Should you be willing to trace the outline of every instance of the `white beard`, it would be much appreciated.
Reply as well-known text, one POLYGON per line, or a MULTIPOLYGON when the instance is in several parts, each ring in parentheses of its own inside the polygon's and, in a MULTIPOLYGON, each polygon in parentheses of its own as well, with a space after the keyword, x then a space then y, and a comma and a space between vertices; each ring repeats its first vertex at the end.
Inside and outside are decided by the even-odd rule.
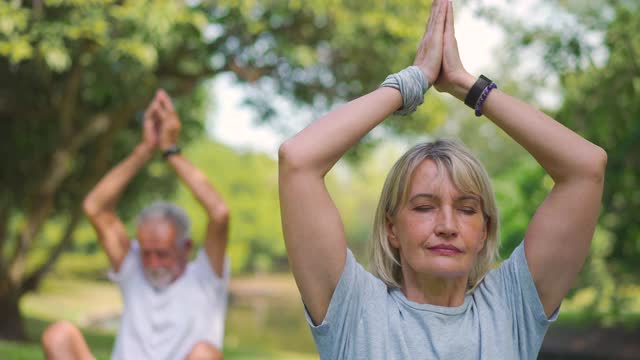
POLYGON ((147 280, 151 285, 153 287, 157 290, 161 290, 167 287, 172 283, 174 278, 173 274, 169 268, 158 268, 154 269, 144 269, 145 276, 147 280))

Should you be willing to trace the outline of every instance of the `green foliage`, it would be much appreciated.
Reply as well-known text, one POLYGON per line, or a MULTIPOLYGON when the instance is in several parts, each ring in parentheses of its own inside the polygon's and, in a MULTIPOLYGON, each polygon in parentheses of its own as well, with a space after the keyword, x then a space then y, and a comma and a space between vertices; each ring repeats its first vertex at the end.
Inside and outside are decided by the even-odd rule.
MULTIPOLYGON (((637 260, 640 256, 640 223, 634 215, 640 210, 640 163, 634 155, 640 153, 640 124, 637 120, 640 115, 640 62, 640 7, 637 1, 624 1, 603 0, 587 2, 565 1, 556 0, 544 3, 554 14, 554 22, 523 23, 517 18, 485 9, 485 14, 500 22, 507 30, 507 38, 510 45, 509 54, 528 54, 533 49, 544 55, 544 71, 531 75, 531 79, 538 78, 544 82, 554 77, 559 79, 559 89, 563 99, 555 114, 556 119, 607 151, 608 159, 602 214, 594 239, 592 250, 579 283, 580 289, 573 292, 585 304, 580 308, 608 324, 624 320, 629 301, 624 289, 640 282, 637 260), (593 296, 583 295, 592 292, 593 296)), ((511 190, 525 194, 531 185, 544 181, 538 172, 529 173, 529 178, 513 176, 517 189, 511 190)))
MULTIPOLYGON (((248 101, 260 111, 260 121, 277 121, 271 99, 262 95, 273 92, 291 97, 299 103, 311 106, 314 111, 322 113, 337 100, 342 101, 375 89, 388 73, 398 71, 412 63, 415 55, 416 47, 428 18, 428 5, 420 1, 370 1, 366 2, 343 0, 283 1, 242 1, 216 1, 218 22, 226 25, 219 27, 222 37, 232 30, 243 35, 228 38, 221 50, 225 53, 237 48, 242 49, 231 66, 248 66, 266 71, 271 75, 256 82, 255 95, 248 101)), ((421 112, 410 121, 391 121, 384 124, 393 132, 410 133, 416 130, 432 129, 443 122, 442 111, 432 111, 440 102, 436 100, 430 111, 421 112)), ((240 77, 246 80, 255 79, 254 73, 240 73, 240 77)), ((287 119, 283 125, 290 125, 287 119)))
MULTIPOLYGON (((185 150, 185 155, 205 173, 231 208, 230 235, 228 250, 234 272, 260 272, 289 270, 282 234, 278 199, 277 162, 263 154, 237 152, 223 145, 204 140, 194 142, 185 150)), ((386 173, 400 153, 396 147, 389 145, 380 147, 356 164, 341 163, 328 174, 326 181, 344 222, 350 247, 360 254, 360 259, 366 262, 366 252, 369 242, 373 215, 386 173)), ((192 222, 194 242, 200 244, 205 233, 207 220, 204 212, 187 188, 180 184, 174 201, 185 208, 192 222)))
MULTIPOLYGON (((186 156, 202 169, 223 197, 231 209, 229 252, 234 271, 265 271, 287 269, 286 256, 282 235, 278 201, 277 163, 263 154, 247 153, 239 153, 222 145, 203 140, 194 143, 185 152, 186 156)), ((192 221, 194 241, 201 243, 206 230, 207 219, 205 213, 186 187, 180 185, 175 201, 186 209, 192 221)))
MULTIPOLYGON (((186 144, 201 133, 207 95, 200 85, 202 80, 230 70, 241 81, 257 84, 250 102, 259 110, 263 120, 279 126, 291 123, 268 116, 274 112, 268 93, 282 94, 317 111, 376 87, 389 72, 400 70, 411 62, 428 15, 428 6, 418 1, 377 1, 366 3, 351 1, 276 1, 268 3, 253 1, 172 1, 59 0, 42 2, 0 1, 0 153, 18 155, 0 159, 0 182, 9 190, 0 194, 0 281, 8 279, 0 294, 31 292, 57 258, 60 249, 73 248, 74 238, 87 238, 74 232, 79 223, 81 199, 106 171, 127 155, 138 141, 143 111, 155 89, 162 86, 176 98, 184 129, 181 141, 186 144)), ((244 239, 231 247, 241 269, 268 269, 284 267, 282 242, 274 241, 279 222, 274 221, 273 199, 256 204, 250 191, 238 184, 228 190, 230 202, 237 206, 236 235, 244 239), (255 205, 257 212, 245 210, 255 205)), ((117 211, 127 219, 152 198, 169 196, 176 188, 176 179, 157 162, 142 171, 124 193, 117 211)), ((389 121, 388 132, 404 133, 434 129, 443 119, 442 104, 433 98, 432 112, 422 113, 417 121, 389 121)), ((248 162, 264 173, 274 167, 249 155, 238 159, 240 163, 248 162)), ((75 251, 92 252, 84 243, 75 245, 75 251)), ((250 175, 237 175, 232 181, 249 181, 250 175)))

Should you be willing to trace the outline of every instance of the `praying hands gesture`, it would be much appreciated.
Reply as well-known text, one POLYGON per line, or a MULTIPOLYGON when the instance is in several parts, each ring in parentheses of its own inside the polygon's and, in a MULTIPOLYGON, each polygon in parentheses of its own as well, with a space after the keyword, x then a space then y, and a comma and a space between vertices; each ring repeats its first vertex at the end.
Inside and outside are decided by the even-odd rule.
POLYGON ((145 112, 143 136, 143 143, 147 146, 153 149, 158 148, 162 151, 165 151, 177 144, 178 138, 180 133, 181 125, 179 117, 168 94, 164 90, 160 89, 156 93, 151 103, 145 112))
POLYGON ((462 101, 475 81, 474 77, 466 71, 461 61, 455 36, 453 5, 453 0, 434 0, 432 6, 430 15, 425 32, 418 48, 414 64, 420 68, 430 85, 434 85, 438 91, 448 93, 462 101))

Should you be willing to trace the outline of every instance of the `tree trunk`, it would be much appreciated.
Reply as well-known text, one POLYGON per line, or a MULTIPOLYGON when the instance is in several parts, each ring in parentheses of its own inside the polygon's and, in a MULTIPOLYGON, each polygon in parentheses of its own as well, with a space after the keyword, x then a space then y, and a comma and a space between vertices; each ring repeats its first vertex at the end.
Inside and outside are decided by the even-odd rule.
MULTIPOLYGON (((20 296, 18 290, 10 287, 2 286, 0 290, 0 339, 24 341, 27 340, 27 336, 24 325, 24 319, 20 310, 19 305, 20 296)), ((1 282, 6 282, 8 279, 2 279, 1 282)))
POLYGON ((22 294, 36 290, 44 276, 47 274, 56 263, 62 254, 73 242, 73 236, 80 219, 80 206, 76 206, 72 211, 71 218, 67 224, 61 238, 53 248, 49 252, 47 259, 42 263, 31 273, 24 278, 21 289, 22 294))

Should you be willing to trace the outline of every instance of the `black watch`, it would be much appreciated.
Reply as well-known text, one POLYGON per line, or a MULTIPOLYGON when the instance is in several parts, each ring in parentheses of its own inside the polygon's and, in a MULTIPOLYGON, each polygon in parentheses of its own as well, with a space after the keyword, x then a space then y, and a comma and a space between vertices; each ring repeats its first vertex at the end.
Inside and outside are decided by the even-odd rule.
POLYGON ((174 144, 169 147, 170 148, 165 149, 162 153, 163 158, 166 159, 173 155, 180 154, 181 152, 181 148, 174 144))
POLYGON ((467 94, 465 98, 464 103, 471 108, 475 110, 477 103, 483 92, 492 82, 492 80, 481 74, 480 76, 467 94))

